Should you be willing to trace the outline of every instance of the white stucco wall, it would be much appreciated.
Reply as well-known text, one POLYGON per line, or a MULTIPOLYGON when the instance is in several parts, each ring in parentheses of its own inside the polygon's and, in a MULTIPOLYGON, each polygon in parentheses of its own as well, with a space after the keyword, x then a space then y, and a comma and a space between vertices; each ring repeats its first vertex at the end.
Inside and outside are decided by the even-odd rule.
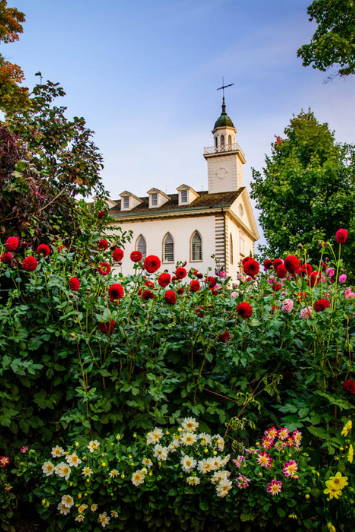
POLYGON ((125 255, 122 264, 122 273, 126 275, 133 273, 133 264, 129 257, 130 253, 136 249, 136 241, 139 235, 143 235, 146 240, 147 246, 147 255, 156 255, 162 260, 162 247, 164 237, 168 231, 172 236, 174 240, 174 263, 162 263, 161 271, 166 269, 170 272, 174 272, 176 261, 187 261, 187 268, 194 267, 198 269, 202 273, 206 273, 209 267, 214 271, 215 267, 214 259, 211 258, 215 251, 215 233, 214 216, 210 215, 194 217, 158 219, 139 221, 127 221, 116 223, 125 230, 133 230, 133 236, 131 242, 126 244, 125 249, 125 255), (190 251, 190 243, 191 237, 195 230, 199 231, 202 238, 202 247, 203 261, 191 262, 190 251))

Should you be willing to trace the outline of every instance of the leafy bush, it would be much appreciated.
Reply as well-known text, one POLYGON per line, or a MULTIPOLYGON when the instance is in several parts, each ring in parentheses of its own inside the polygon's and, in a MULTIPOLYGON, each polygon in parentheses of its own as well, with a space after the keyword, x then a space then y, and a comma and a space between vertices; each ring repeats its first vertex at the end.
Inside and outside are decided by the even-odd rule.
MULTIPOLYGON (((130 428, 134 431, 147 428, 153 424, 175 423, 180 416, 192 414, 201 417, 202 429, 217 430, 221 424, 228 423, 228 435, 233 437, 235 431, 249 437, 255 427, 269 423, 284 423, 292 430, 306 426, 314 437, 322 439, 331 452, 340 445, 336 435, 342 414, 353 409, 351 388, 343 389, 343 382, 351 377, 352 367, 349 331, 353 293, 339 283, 340 263, 322 273, 296 274, 280 278, 280 267, 254 278, 244 276, 237 288, 230 288, 226 279, 210 276, 200 279, 202 275, 191 269, 189 277, 163 282, 158 273, 149 274, 140 261, 136 263, 136 274, 129 278, 123 278, 113 256, 121 260, 121 252, 115 253, 100 233, 84 233, 68 248, 60 249, 53 244, 47 257, 27 248, 25 255, 37 257, 38 265, 34 271, 25 271, 21 265, 23 251, 14 251, 9 265, 1 261, 2 279, 10 288, 5 294, 0 314, 0 344, 2 352, 0 375, 1 393, 0 422, 4 445, 24 445, 39 438, 46 443, 65 433, 74 438, 84 430, 93 437, 130 428), (80 279, 80 289, 71 291, 68 280, 73 277, 80 279), (326 301, 329 307, 317 312, 313 308, 317 300, 326 301), (176 304, 167 301, 167 292, 173 292, 176 304), (252 312, 249 318, 243 309, 248 303, 252 312), (104 270, 115 264, 117 268, 106 275, 104 270), (114 286, 123 285, 116 295, 114 286)), ((120 243, 110 237, 112 248, 120 243)))
POLYGON ((64 449, 57 444, 43 457, 33 448, 17 455, 11 477, 15 485, 28 486, 25 497, 37 510, 50 531, 95 530, 163 530, 216 531, 260 529, 282 526, 282 530, 321 530, 334 519, 341 530, 350 530, 353 489, 348 479, 354 477, 350 462, 350 444, 351 420, 344 427, 341 436, 345 450, 333 466, 319 470, 302 446, 302 433, 296 430, 292 434, 285 428, 270 427, 252 448, 244 447, 241 454, 231 456, 222 435, 197 432, 199 423, 194 418, 186 418, 178 428, 172 427, 168 430, 156 427, 142 438, 135 434, 126 442, 120 434, 97 441, 78 440, 64 449))

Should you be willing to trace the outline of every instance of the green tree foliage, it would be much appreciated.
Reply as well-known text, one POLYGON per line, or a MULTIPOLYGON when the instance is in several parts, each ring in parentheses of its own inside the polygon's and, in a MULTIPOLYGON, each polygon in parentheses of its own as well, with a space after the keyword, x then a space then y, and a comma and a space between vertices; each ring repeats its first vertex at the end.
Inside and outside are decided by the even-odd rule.
POLYGON ((23 237, 33 239, 59 234, 64 237, 75 234, 79 229, 78 210, 76 209, 78 196, 85 197, 92 195, 103 198, 105 194, 100 176, 102 166, 102 157, 92 139, 93 132, 87 128, 84 118, 76 117, 69 119, 65 116, 66 107, 54 105, 54 100, 65 95, 63 88, 59 84, 48 81, 35 86, 30 96, 31 106, 20 111, 15 108, 8 112, 6 122, 1 125, 0 132, 2 140, 0 152, 0 225, 2 232, 19 234, 23 237))
POLYGON ((338 75, 344 76, 354 74, 355 70, 355 4, 353 0, 314 0, 308 8, 308 12, 310 21, 314 20, 318 25, 310 43, 304 45, 298 50, 297 55, 302 58, 304 67, 312 64, 313 68, 323 71, 334 65, 339 65, 338 75))
MULTIPOLYGON (((311 111, 301 113, 293 118, 285 131, 286 138, 277 137, 272 149, 271 155, 266 157, 266 165, 262 172, 253 169, 252 196, 256 201, 257 208, 261 211, 259 219, 267 241, 264 251, 271 255, 277 255, 292 249, 300 243, 308 245, 314 258, 318 256, 318 241, 332 238, 339 227, 350 229, 353 221, 354 191, 354 151, 352 146, 337 144, 326 123, 320 124, 311 111)), ((351 255, 354 251, 354 243, 350 242, 346 250, 346 258, 349 262, 351 255)))
MULTIPOLYGON (((20 109, 29 104, 28 95, 28 88, 18 86, 23 81, 24 77, 22 70, 19 66, 8 61, 0 53, 0 109, 6 112, 12 109, 20 109)), ((19 34, 23 32, 23 28, 22 24, 25 20, 25 14, 15 8, 7 8, 7 0, 0 0, 0 42, 9 43, 16 42, 19 38, 19 34)))

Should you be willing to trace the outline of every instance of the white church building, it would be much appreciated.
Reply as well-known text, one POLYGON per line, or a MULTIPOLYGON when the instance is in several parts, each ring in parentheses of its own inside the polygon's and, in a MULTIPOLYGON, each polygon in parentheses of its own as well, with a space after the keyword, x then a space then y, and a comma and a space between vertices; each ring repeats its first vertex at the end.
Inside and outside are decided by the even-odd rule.
POLYGON ((230 117, 227 115, 225 101, 223 96, 221 114, 215 123, 213 130, 213 146, 204 148, 204 157, 207 161, 208 173, 208 190, 197 191, 187 184, 182 184, 176 188, 176 193, 168 194, 154 187, 147 190, 147 196, 139 197, 128 191, 123 191, 118 200, 110 200, 110 215, 115 218, 115 223, 125 230, 131 230, 133 234, 132 240, 125 245, 125 258, 122 265, 122 273, 127 274, 133 273, 133 264, 128 257, 132 250, 140 250, 144 256, 157 255, 162 259, 162 269, 173 273, 177 261, 186 262, 187 268, 194 267, 202 273, 207 273, 209 269, 213 272, 223 270, 234 280, 240 268, 240 261, 246 256, 253 255, 254 242, 260 239, 248 191, 244 185, 243 167, 246 162, 244 153, 237 142, 237 131, 230 117))

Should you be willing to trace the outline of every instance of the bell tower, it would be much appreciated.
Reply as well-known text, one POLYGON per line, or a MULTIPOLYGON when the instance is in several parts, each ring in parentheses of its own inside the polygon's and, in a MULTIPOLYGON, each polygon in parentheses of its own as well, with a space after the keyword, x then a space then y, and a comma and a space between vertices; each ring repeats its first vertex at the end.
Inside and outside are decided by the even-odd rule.
POLYGON ((204 156, 207 161, 208 169, 208 192, 213 193, 235 191, 244 186, 243 171, 243 166, 246 161, 244 154, 236 140, 237 131, 231 119, 226 112, 226 107, 224 94, 222 100, 222 111, 220 116, 215 123, 212 132, 214 139, 214 146, 204 148, 204 156))

